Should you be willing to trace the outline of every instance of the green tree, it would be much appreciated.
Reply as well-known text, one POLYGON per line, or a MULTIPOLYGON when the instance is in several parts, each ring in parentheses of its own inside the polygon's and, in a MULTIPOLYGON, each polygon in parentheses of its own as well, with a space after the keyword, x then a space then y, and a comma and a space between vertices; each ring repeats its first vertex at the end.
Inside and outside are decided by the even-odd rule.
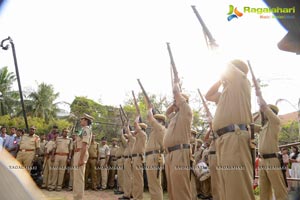
POLYGON ((9 72, 7 67, 4 67, 0 69, 0 107, 1 115, 12 114, 14 110, 13 109, 13 108, 17 101, 18 97, 16 92, 12 91, 11 90, 13 84, 16 79, 16 78, 13 72, 9 72))
POLYGON ((56 117, 59 110, 56 103, 53 102, 58 98, 59 94, 55 92, 53 86, 50 84, 42 83, 38 85, 38 87, 37 91, 31 92, 28 97, 30 101, 28 107, 30 108, 29 113, 30 114, 34 117, 39 117, 45 120, 46 123, 50 123, 48 122, 56 117))
POLYGON ((286 144, 300 141, 298 140, 299 136, 298 123, 297 121, 291 121, 287 123, 283 125, 282 124, 281 131, 279 137, 279 144, 286 144))

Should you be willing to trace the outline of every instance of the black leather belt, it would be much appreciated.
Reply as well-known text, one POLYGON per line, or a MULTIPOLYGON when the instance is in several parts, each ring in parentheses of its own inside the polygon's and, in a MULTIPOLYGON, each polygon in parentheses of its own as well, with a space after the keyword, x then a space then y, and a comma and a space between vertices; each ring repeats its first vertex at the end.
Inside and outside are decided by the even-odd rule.
MULTIPOLYGON (((231 124, 218 130, 216 132, 218 135, 219 136, 223 135, 229 132, 234 132, 235 130, 235 125, 233 124, 231 124)), ((245 124, 240 124, 236 125, 241 129, 239 130, 248 130, 247 125, 245 124)))
POLYGON ((105 157, 100 157, 100 160, 105 159, 105 157))
POLYGON ((129 156, 124 156, 124 158, 131 158, 130 154, 129 156))
POLYGON ((216 153, 216 151, 209 151, 209 155, 217 154, 216 153))
POLYGON ((154 154, 159 154, 162 152, 159 150, 152 150, 154 151, 149 151, 145 153, 146 156, 154 154))
POLYGON ((141 156, 142 158, 143 154, 138 154, 140 153, 136 154, 132 154, 131 157, 133 158, 134 157, 141 156))
POLYGON ((119 156, 115 158, 117 159, 117 160, 122 158, 124 156, 119 156))
POLYGON ((277 158, 277 154, 276 153, 273 153, 269 154, 263 154, 260 156, 264 159, 275 158, 277 158))
POLYGON ((176 150, 183 149, 190 149, 190 144, 181 144, 177 145, 170 147, 167 148, 167 153, 169 153, 176 150))

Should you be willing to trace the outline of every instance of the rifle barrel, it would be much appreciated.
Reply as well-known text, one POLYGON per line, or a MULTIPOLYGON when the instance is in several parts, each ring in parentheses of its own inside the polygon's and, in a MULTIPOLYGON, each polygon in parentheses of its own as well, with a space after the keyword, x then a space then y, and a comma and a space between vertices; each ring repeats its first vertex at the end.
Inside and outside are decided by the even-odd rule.
POLYGON ((203 29, 204 33, 208 38, 211 45, 218 46, 216 43, 216 41, 213 37, 211 33, 204 22, 197 10, 195 5, 193 5, 191 6, 195 14, 203 29))

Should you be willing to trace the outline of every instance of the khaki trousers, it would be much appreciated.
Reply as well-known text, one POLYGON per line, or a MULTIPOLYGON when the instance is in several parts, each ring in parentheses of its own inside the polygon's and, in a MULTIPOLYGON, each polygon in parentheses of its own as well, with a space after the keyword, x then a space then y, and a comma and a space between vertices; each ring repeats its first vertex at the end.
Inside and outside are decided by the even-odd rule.
POLYGON ((124 189, 124 180, 123 178, 124 174, 123 176, 124 168, 124 160, 125 159, 121 158, 117 160, 117 177, 118 177, 117 179, 119 188, 118 189, 118 190, 123 192, 124 191, 123 187, 124 189))
POLYGON ((136 200, 142 200, 143 198, 144 185, 143 172, 143 162, 141 156, 137 156, 133 158, 133 165, 132 169, 133 175, 133 184, 132 191, 133 199, 136 200))
POLYGON ((124 170, 123 174, 124 186, 123 185, 124 192, 124 196, 129 197, 131 196, 132 192, 132 186, 133 180, 132 178, 133 174, 132 170, 131 159, 129 158, 125 158, 124 163, 124 170))
POLYGON ((109 167, 110 169, 109 168, 109 173, 108 177, 109 177, 108 181, 108 185, 111 189, 112 188, 115 186, 115 176, 117 173, 116 166, 117 168, 117 160, 111 160, 113 159, 117 159, 115 158, 111 158, 109 167))
POLYGON ((78 166, 79 159, 80 157, 80 153, 82 152, 75 152, 74 156, 74 160, 73 181, 73 199, 76 200, 82 200, 84 196, 84 189, 85 177, 85 172, 86 164, 82 165, 83 166, 78 166))
POLYGON ((163 192, 161 182, 161 175, 162 163, 159 166, 159 154, 152 154, 147 156, 146 157, 146 171, 148 183, 149 193, 150 191, 151 200, 162 200, 163 198, 163 192), (157 173, 159 173, 159 175, 157 178, 157 173))
POLYGON ((283 175, 281 170, 281 166, 278 158, 274 158, 264 159, 261 158, 259 164, 259 177, 260 195, 260 199, 267 200, 272 200, 272 188, 273 188, 276 200, 286 200, 288 199, 288 195, 287 188, 284 181, 283 175))
POLYGON ((68 188, 71 189, 73 188, 73 182, 74 172, 73 174, 74 170, 74 157, 73 159, 72 157, 70 166, 69 171, 70 176, 69 180, 69 184, 68 188))
POLYGON ((249 148, 250 135, 248 131, 240 130, 239 129, 234 132, 227 133, 216 139, 217 166, 217 170, 219 171, 220 200, 240 200, 242 199, 253 200, 255 199, 253 191, 253 167, 251 159, 250 146, 249 148))
POLYGON ((22 164, 24 168, 25 166, 25 168, 30 174, 31 169, 33 162, 32 164, 35 155, 35 151, 29 151, 25 152, 19 151, 21 152, 18 152, 16 159, 20 162, 21 166, 22 164))
POLYGON ((100 166, 96 169, 98 169, 97 171, 98 181, 96 182, 100 183, 100 185, 102 189, 106 189, 107 187, 108 175, 108 171, 107 166, 105 166, 106 161, 105 159, 101 159, 100 162, 100 166))
POLYGON ((88 159, 88 161, 86 165, 85 180, 85 186, 87 189, 88 185, 88 179, 89 175, 91 177, 92 189, 96 189, 97 187, 97 179, 98 181, 97 176, 96 169, 97 159, 88 159))
POLYGON ((171 152, 166 155, 165 167, 167 180, 168 193, 169 197, 170 200, 191 200, 192 198, 191 184, 190 175, 190 150, 188 149, 182 149, 180 150, 176 150, 171 152))
POLYGON ((49 176, 50 172, 49 167, 50 169, 50 164, 51 160, 47 157, 45 157, 44 160, 44 164, 43 168, 44 166, 43 173, 43 182, 42 187, 46 187, 47 189, 48 185, 49 180, 48 182, 49 178, 50 180, 49 176))
POLYGON ((66 155, 55 155, 55 160, 53 166, 53 171, 51 184, 51 188, 62 189, 62 185, 64 178, 65 170, 66 172, 67 160, 68 156, 66 155))
POLYGON ((191 180, 191 184, 192 198, 190 199, 195 200, 197 200, 198 199, 197 194, 198 196, 197 187, 197 179, 195 175, 193 174, 192 173, 191 180))
POLYGON ((209 167, 211 178, 211 190, 212 196, 214 200, 219 200, 220 198, 219 193, 220 189, 219 186, 217 165, 217 158, 216 154, 210 154, 208 155, 209 167))

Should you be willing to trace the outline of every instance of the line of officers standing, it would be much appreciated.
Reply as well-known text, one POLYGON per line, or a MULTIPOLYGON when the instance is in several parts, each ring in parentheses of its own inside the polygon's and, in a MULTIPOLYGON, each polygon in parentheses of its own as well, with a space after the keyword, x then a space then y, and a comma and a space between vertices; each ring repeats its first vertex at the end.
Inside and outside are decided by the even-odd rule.
MULTIPOLYGON (((220 80, 215 83, 206 94, 206 99, 217 103, 217 108, 212 124, 212 129, 205 135, 211 135, 210 146, 203 151, 196 143, 202 141, 196 140, 192 133, 192 121, 193 115, 188 96, 182 93, 179 86, 180 80, 175 79, 173 87, 174 103, 166 109, 166 115, 158 114, 153 115, 153 106, 148 104, 147 122, 151 127, 151 132, 148 139, 146 132, 147 125, 139 122, 140 116, 137 116, 134 122, 134 129, 132 130, 128 121, 120 133, 120 138, 114 140, 113 144, 116 148, 108 148, 104 137, 100 146, 96 143, 91 130, 92 117, 86 114, 81 119, 80 123, 82 130, 76 135, 73 147, 72 140, 66 137, 68 130, 64 130, 61 137, 55 137, 45 145, 44 178, 43 186, 51 190, 61 190, 65 170, 65 163, 72 163, 70 169, 73 176, 73 189, 74 199, 83 199, 85 186, 88 187, 87 177, 91 176, 91 188, 105 190, 112 182, 107 180, 107 170, 111 168, 117 175, 118 189, 115 194, 124 194, 118 199, 143 199, 144 183, 143 171, 146 172, 149 191, 152 200, 163 200, 163 193, 161 179, 163 167, 166 177, 168 196, 170 200, 195 200, 200 193, 202 199, 211 199, 236 200, 243 199, 254 200, 253 187, 253 166, 251 162, 250 139, 250 124, 254 122, 251 110, 251 87, 247 78, 248 66, 242 61, 233 59, 228 65, 220 80), (52 168, 57 170, 48 170, 48 178, 45 170, 52 168), (166 129, 165 123, 168 118, 168 126, 166 129), (219 92, 221 85, 223 90, 219 92)), ((260 166, 260 174, 261 199, 272 199, 272 190, 277 199, 287 200, 287 191, 278 156, 278 136, 280 129, 280 121, 278 117, 278 108, 265 102, 260 91, 256 91, 263 121, 259 137, 259 152, 262 158, 260 166)), ((31 139, 29 144, 38 148, 38 139, 31 139)), ((22 153, 33 151, 31 147, 27 149, 22 147, 22 140, 20 147, 22 153)), ((32 153, 32 157, 40 155, 32 153)), ((110 180, 114 179, 114 173, 110 180)))

